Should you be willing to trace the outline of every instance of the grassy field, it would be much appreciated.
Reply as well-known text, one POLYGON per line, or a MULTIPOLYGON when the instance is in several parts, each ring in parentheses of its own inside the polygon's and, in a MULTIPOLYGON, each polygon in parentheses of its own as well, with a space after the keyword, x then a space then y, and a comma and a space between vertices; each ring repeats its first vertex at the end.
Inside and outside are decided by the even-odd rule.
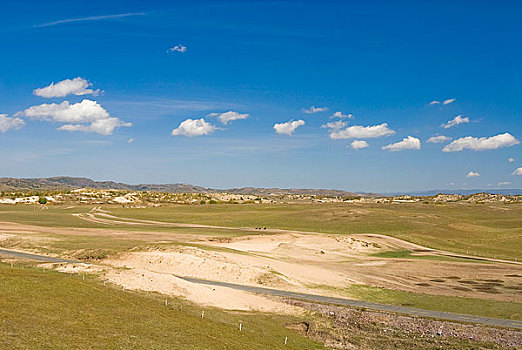
POLYGON ((383 332, 384 326, 375 323, 363 326, 332 324, 331 320, 317 315, 308 315, 304 318, 259 313, 227 312, 209 308, 204 308, 173 298, 168 298, 168 306, 164 304, 165 298, 156 294, 121 290, 109 285, 105 286, 93 276, 88 275, 84 281, 79 275, 70 275, 17 264, 13 268, 0 262, 0 348, 5 349, 215 349, 324 349, 322 342, 328 339, 334 340, 341 336, 360 349, 439 349, 443 343, 446 348, 468 350, 480 348, 499 349, 495 344, 448 338, 443 340, 419 337, 408 332, 383 332), (311 327, 310 339, 284 327, 289 324, 297 325, 306 320, 311 327), (242 332, 237 328, 242 322, 242 332), (204 318, 200 317, 204 310, 204 318), (289 341, 284 344, 285 337, 289 341))
POLYGON ((415 255, 413 251, 400 249, 402 250, 392 250, 384 251, 379 253, 369 254, 372 256, 382 258, 405 259, 422 259, 426 260, 447 261, 453 262, 478 263, 484 264, 489 262, 479 259, 481 258, 463 258, 446 256, 436 255, 415 255))
POLYGON ((112 212, 119 216, 170 222, 195 223, 240 227, 267 226, 265 227, 343 234, 376 233, 392 236, 425 246, 460 253, 509 259, 522 259, 522 205, 518 204, 507 205, 447 204, 369 204, 363 205, 321 203, 317 204, 267 205, 215 205, 193 206, 174 206, 149 209, 131 209, 113 208, 112 212))
POLYGON ((323 349, 321 345, 283 327, 286 323, 299 321, 293 317, 254 313, 226 312, 214 309, 205 309, 171 298, 168 307, 164 305, 164 298, 158 295, 126 291, 108 286, 91 277, 83 281, 81 277, 33 268, 28 266, 11 268, 6 264, 0 263, 0 349, 69 349, 73 348, 92 349, 316 349, 323 349), (243 332, 238 330, 239 321, 243 323, 243 332), (290 340, 284 345, 285 336, 290 340), (205 317, 200 317, 204 309, 205 317))
MULTIPOLYGON (((128 292, 102 285, 92 277, 83 282, 78 276, 72 277, 54 272, 43 273, 33 268, 13 269, 0 263, 0 348, 71 348, 80 343, 82 348, 155 348, 208 348, 212 343, 212 348, 280 348, 285 336, 291 336, 292 342, 286 348, 321 348, 317 344, 284 328, 285 323, 295 321, 292 317, 259 314, 233 313, 206 308, 204 320, 200 318, 202 308, 174 299, 168 308, 160 295, 128 292), (235 330, 240 319, 247 327, 241 334, 235 330)), ((374 233, 388 235, 426 246, 460 253, 509 259, 522 259, 522 205, 430 204, 362 204, 313 204, 213 205, 175 205, 153 208, 127 208, 107 204, 103 209, 118 217, 151 220, 163 222, 204 224, 231 227, 264 227, 338 234, 355 234, 374 233)), ((61 254, 67 253, 103 254, 136 248, 157 247, 189 244, 182 240, 168 240, 170 234, 233 236, 254 233, 250 231, 219 229, 174 227, 91 223, 72 215, 90 212, 92 206, 49 206, 44 211, 41 206, 17 205, 0 205, 0 220, 55 228, 99 228, 107 230, 90 236, 87 231, 69 234, 55 230, 37 233, 30 239, 31 234, 21 234, 2 241, 3 248, 36 249, 42 252, 61 254), (125 230, 123 235, 105 235, 115 230, 125 230), (141 235, 141 231, 150 231, 152 235, 141 235)), ((340 291, 351 298, 427 309, 522 320, 522 304, 449 296, 429 295, 358 285, 353 285, 340 291)), ((447 257, 426 257, 412 255, 411 250, 377 252, 376 258, 433 259, 457 262, 469 260, 447 257)))
MULTIPOLYGON (((343 234, 378 233, 395 237, 425 246, 464 254, 520 260, 522 256, 522 204, 462 204, 458 203, 438 204, 406 203, 396 204, 368 204, 360 205, 344 203, 317 203, 313 204, 219 205, 176 205, 153 208, 123 208, 119 206, 103 206, 117 216, 166 222, 203 224, 236 227, 263 227, 343 234)), ((89 205, 70 208, 50 205, 48 210, 36 209, 32 206, 20 206, 0 205, 0 221, 10 221, 45 226, 124 229, 129 231, 144 230, 145 226, 113 225, 109 226, 101 224, 87 222, 73 216, 72 213, 84 213, 92 209, 89 205)), ((168 228, 157 226, 146 226, 147 230, 162 232, 189 233, 211 233, 217 235, 236 235, 253 233, 235 231, 179 228, 168 228)))
MULTIPOLYGON (((366 301, 413 307, 422 309, 442 311, 497 318, 501 318, 517 320, 522 320, 522 303, 518 303, 450 296, 435 295, 407 292, 355 284, 343 289, 334 289, 343 293, 347 297, 366 301)), ((326 289, 333 289, 328 286, 311 286, 326 289)))

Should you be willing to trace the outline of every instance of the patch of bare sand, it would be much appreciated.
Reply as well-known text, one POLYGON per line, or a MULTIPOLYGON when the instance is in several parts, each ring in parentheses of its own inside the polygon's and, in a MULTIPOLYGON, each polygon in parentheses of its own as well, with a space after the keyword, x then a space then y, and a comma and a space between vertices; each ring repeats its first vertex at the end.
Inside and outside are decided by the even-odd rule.
POLYGON ((55 264, 51 264, 45 263, 47 264, 39 264, 42 266, 54 265, 56 270, 61 272, 73 274, 80 273, 78 274, 85 273, 101 273, 106 272, 108 268, 103 266, 84 263, 80 263, 58 264, 60 265, 55 264))
POLYGON ((220 243, 220 241, 212 244, 222 246, 232 249, 247 252, 276 254, 287 257, 297 257, 301 259, 308 259, 315 260, 315 255, 321 255, 320 260, 344 259, 354 257, 358 257, 373 252, 379 251, 383 247, 372 242, 373 238, 365 239, 360 239, 348 236, 334 235, 316 235, 294 234, 281 234, 283 235, 257 236, 251 236, 234 238, 229 242, 220 243))
POLYGON ((274 273, 266 264, 257 264, 243 263, 234 259, 230 259, 223 253, 203 250, 198 248, 192 248, 188 247, 165 251, 156 251, 134 252, 125 253, 121 254, 115 259, 106 260, 105 263, 118 267, 125 267, 135 269, 145 269, 154 272, 161 273, 165 273, 211 280, 216 280, 234 283, 256 285, 260 282, 273 285, 292 284, 292 281, 274 273))
POLYGON ((136 290, 154 292, 177 297, 181 297, 198 304, 232 310, 272 312, 294 314, 299 312, 296 308, 275 300, 269 298, 246 292, 218 286, 211 286, 194 283, 186 281, 167 273, 154 272, 147 269, 135 268, 128 270, 119 270, 111 269, 105 276, 106 280, 110 282, 124 287, 130 290, 136 290))
POLYGON ((461 296, 504 301, 520 301, 520 289, 518 283, 508 278, 498 278, 507 275, 522 275, 522 266, 493 263, 456 262, 421 259, 396 259, 378 258, 367 254, 384 250, 402 249, 432 251, 426 248, 394 238, 376 234, 347 236, 319 235, 310 236, 293 234, 289 235, 242 237, 235 238, 228 242, 211 244, 242 251, 249 254, 236 254, 227 252, 223 254, 229 261, 246 265, 268 266, 273 270, 290 277, 295 282, 292 286, 321 285, 344 287, 349 283, 356 283, 411 292, 453 296, 461 296))

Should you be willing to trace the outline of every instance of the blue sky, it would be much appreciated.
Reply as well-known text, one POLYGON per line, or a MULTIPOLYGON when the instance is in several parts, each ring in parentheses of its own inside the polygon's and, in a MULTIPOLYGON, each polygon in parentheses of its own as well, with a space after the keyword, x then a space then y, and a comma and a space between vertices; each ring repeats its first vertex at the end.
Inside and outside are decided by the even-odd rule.
POLYGON ((438 188, 522 188, 522 144, 522 24, 519 19, 522 3, 514 1, 415 1, 289 2, 159 1, 90 1, 4 1, 0 13, 0 160, 0 176, 35 177, 66 175, 135 183, 188 183, 221 188, 246 186, 328 188, 378 192, 424 190, 438 188), (439 143, 427 142, 432 136, 447 136, 439 143))

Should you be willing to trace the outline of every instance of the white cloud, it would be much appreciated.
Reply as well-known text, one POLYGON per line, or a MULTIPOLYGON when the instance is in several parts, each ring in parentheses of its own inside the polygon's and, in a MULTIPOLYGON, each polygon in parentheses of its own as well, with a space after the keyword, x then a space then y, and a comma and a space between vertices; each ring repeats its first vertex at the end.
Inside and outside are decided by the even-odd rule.
POLYGON ((522 175, 522 167, 518 167, 512 174, 513 175, 522 175))
POLYGON ((432 101, 428 104, 433 105, 440 104, 441 102, 437 100, 433 100, 435 101, 432 101))
POLYGON ((384 150, 392 151, 413 150, 419 150, 421 147, 421 141, 417 138, 410 136, 408 136, 401 141, 399 142, 390 144, 381 148, 384 150))
POLYGON ((96 120, 89 124, 67 124, 62 126, 58 128, 58 130, 73 131, 94 132, 105 136, 113 134, 114 129, 121 127, 129 127, 133 125, 129 123, 122 122, 119 118, 112 117, 110 118, 100 119, 96 120))
POLYGON ((351 144, 350 146, 351 148, 356 150, 363 149, 369 147, 369 145, 366 141, 362 140, 354 140, 351 144))
POLYGON ((446 136, 440 135, 438 136, 434 136, 430 137, 427 141, 429 143, 442 143, 451 140, 451 138, 446 136))
POLYGON ((511 163, 512 163, 516 160, 514 158, 510 158, 507 160, 511 163))
POLYGON ((303 112, 309 114, 313 114, 315 113, 327 111, 329 109, 326 107, 318 107, 312 106, 307 109, 303 109, 303 112))
POLYGON ((220 121, 224 124, 228 124, 228 122, 236 120, 246 119, 251 115, 247 114, 243 114, 233 111, 227 111, 229 112, 221 113, 210 113, 209 116, 217 116, 220 121))
POLYGON ((444 105, 446 105, 451 103, 455 101, 457 99, 453 98, 451 99, 447 99, 441 103, 444 105))
POLYGON ((93 16, 77 18, 67 19, 44 23, 39 25, 34 26, 37 28, 40 27, 46 27, 75 22, 89 21, 93 21, 111 19, 115 19, 134 16, 142 16, 146 14, 142 12, 136 13, 127 13, 111 15, 93 16))
POLYGON ((332 118, 348 119, 353 117, 353 115, 351 114, 343 114, 342 112, 338 111, 336 112, 332 115, 332 118))
POLYGON ((361 138, 374 138, 391 135, 395 134, 395 131, 389 128, 387 122, 382 124, 373 126, 352 126, 345 129, 339 130, 332 130, 330 134, 330 139, 338 139, 361 138))
POLYGON ((447 129, 460 124, 469 123, 469 118, 467 117, 462 117, 462 115, 459 115, 454 118, 446 123, 447 124, 442 124, 441 127, 447 129))
POLYGON ((341 120, 337 120, 339 121, 329 122, 321 126, 322 128, 339 129, 344 128, 347 124, 347 123, 341 120))
POLYGON ((73 79, 66 79, 57 83, 52 82, 49 86, 42 88, 38 88, 33 91, 35 95, 46 98, 60 97, 64 97, 68 95, 73 94, 79 96, 90 94, 97 95, 100 91, 99 89, 95 90, 88 88, 92 86, 92 84, 86 80, 80 77, 77 77, 73 79))
POLYGON ((129 138, 127 142, 130 144, 134 143, 135 140, 133 138, 129 138))
POLYGON ((304 120, 299 120, 295 121, 291 120, 290 121, 283 123, 278 123, 274 124, 273 128, 277 134, 292 135, 296 129, 300 126, 306 125, 304 120))
POLYGON ((0 133, 4 133, 11 129, 15 130, 19 130, 20 129, 25 125, 25 121, 23 119, 15 117, 14 118, 6 116, 8 115, 6 114, 0 114, 0 133))
POLYGON ((181 53, 185 53, 187 51, 187 47, 183 45, 179 44, 180 45, 177 45, 168 49, 167 52, 170 53, 178 52, 181 53))
POLYGON ((454 140, 443 148, 443 152, 455 152, 462 151, 467 149, 477 151, 492 150, 504 147, 508 147, 521 143, 514 137, 510 133, 506 133, 493 136, 488 138, 484 137, 478 138, 470 136, 454 140))
POLYGON ((501 182, 497 183, 497 186, 504 186, 511 185, 511 182, 505 181, 507 182, 501 182))
POLYGON ((480 177, 480 173, 472 171, 470 171, 466 176, 466 178, 480 177))
POLYGON ((199 136, 208 135, 212 133, 219 128, 207 122, 202 118, 200 119, 186 119, 185 121, 181 122, 178 128, 172 130, 172 136, 179 136, 181 135, 191 137, 199 136))
POLYGON ((79 123, 92 122, 101 119, 109 118, 109 113, 95 101, 84 99, 80 103, 70 104, 67 100, 59 104, 54 103, 50 104, 43 104, 30 107, 22 112, 16 113, 30 118, 51 121, 73 123, 79 123))
POLYGON ((74 131, 95 132, 104 135, 111 135, 115 128, 122 127, 129 127, 133 124, 121 121, 119 118, 111 117, 109 113, 100 105, 95 101, 84 99, 80 103, 70 104, 67 100, 57 105, 56 103, 33 106, 23 111, 16 114, 34 119, 55 122, 68 123, 57 129, 61 130, 74 131))

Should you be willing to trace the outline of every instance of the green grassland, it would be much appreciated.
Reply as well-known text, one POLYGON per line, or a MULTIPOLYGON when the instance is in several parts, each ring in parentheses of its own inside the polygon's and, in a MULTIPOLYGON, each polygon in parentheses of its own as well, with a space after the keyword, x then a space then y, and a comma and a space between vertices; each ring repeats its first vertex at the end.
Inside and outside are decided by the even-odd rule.
POLYGON ((491 300, 451 296, 423 294, 354 284, 344 288, 334 288, 327 286, 310 286, 340 292, 347 297, 366 301, 412 307, 423 309, 458 313, 488 317, 518 320, 522 320, 522 303, 507 302, 491 300))
POLYGON ((400 249, 401 250, 391 250, 383 251, 378 253, 370 254, 372 256, 382 258, 407 259, 418 259, 427 260, 446 261, 455 262, 476 263, 487 264, 489 261, 482 260, 479 257, 475 258, 464 258, 447 256, 439 255, 426 255, 416 254, 413 251, 400 249))
MULTIPOLYGON (((165 297, 154 293, 124 291, 111 285, 104 285, 93 276, 88 275, 84 281, 80 275, 71 275, 18 264, 13 267, 0 262, 0 349, 7 349, 323 349, 321 341, 336 339, 343 333, 355 347, 363 349, 438 349, 444 344, 445 348, 468 350, 481 348, 500 349, 498 345, 448 337, 443 340, 419 337, 407 332, 383 332, 384 326, 377 324, 362 326, 343 325, 348 329, 342 330, 329 319, 319 315, 306 313, 299 317, 251 312, 236 312, 200 307, 176 298, 168 298, 168 305, 165 305, 165 297), (289 324, 298 324, 303 321, 309 322, 312 330, 309 338, 284 327, 289 324), (237 328, 242 322, 242 332, 237 328), (289 341, 284 344, 285 337, 289 341)), ((368 289, 360 290, 354 287, 348 293, 371 293, 368 289)))
MULTIPOLYGON (((0 263, 0 348, 130 348, 220 348, 279 348, 281 340, 290 333, 294 348, 320 348, 320 346, 285 329, 283 325, 293 318, 261 314, 231 313, 207 308, 203 321, 199 316, 203 309, 184 302, 173 300, 170 307, 164 308, 162 297, 155 294, 127 292, 103 286, 92 278, 85 281, 55 272, 43 272, 30 268, 13 270, 0 263), (252 325, 244 333, 235 332, 235 325, 241 320, 252 325)), ((169 205, 152 208, 126 208, 116 205, 103 205, 103 209, 118 217, 177 223, 189 223, 241 228, 262 227, 339 234, 384 234, 433 248, 480 256, 520 260, 522 249, 522 204, 492 204, 484 205, 455 203, 441 204, 383 204, 309 203, 305 204, 263 204, 169 205)), ((91 211, 92 206, 83 206, 37 205, 0 205, 0 221, 60 228, 99 228, 109 231, 126 230, 130 235, 106 236, 84 234, 38 233, 46 241, 24 240, 24 234, 2 241, 3 248, 36 249, 42 252, 61 254, 105 254, 137 248, 183 246, 188 243, 168 239, 169 233, 226 237, 255 233, 250 231, 220 229, 168 227, 157 225, 136 225, 91 223, 72 215, 91 211), (165 234, 165 239, 135 235, 139 230, 165 234)), ((356 285, 341 290, 346 296, 363 300, 501 318, 522 320, 522 304, 448 296, 427 295, 356 285)), ((459 262, 458 258, 417 256, 408 250, 378 252, 380 258, 437 259, 459 262)))
POLYGON ((250 349, 323 349, 321 345, 283 327, 286 323, 299 321, 294 317, 269 314, 220 311, 212 308, 203 308, 175 299, 169 299, 169 305, 165 306, 163 297, 156 294, 125 291, 102 283, 90 276, 84 281, 77 275, 71 275, 29 267, 21 268, 17 265, 13 268, 0 263, 0 349, 75 349, 250 349), (238 330, 239 321, 243 323, 243 331, 238 330), (284 345, 285 336, 290 340, 284 345), (204 318, 200 317, 205 310, 204 318))
POLYGON ((132 209, 112 208, 114 215, 143 219, 172 222, 210 224, 223 226, 246 227, 266 226, 271 228, 290 229, 339 234, 377 233, 391 236, 429 247, 460 253, 509 259, 522 259, 522 204, 503 205, 499 204, 486 205, 453 203, 449 204, 405 204, 372 204, 356 205, 347 203, 333 204, 322 203, 318 204, 308 204, 234 205, 171 206, 156 208, 132 209))
MULTIPOLYGON (((178 223, 189 223, 236 227, 263 227, 340 234, 376 233, 392 236, 425 246, 459 253, 508 259, 522 259, 522 204, 477 204, 457 203, 437 204, 409 203, 377 204, 326 203, 310 203, 306 204, 180 205, 171 205, 152 208, 126 208, 114 205, 107 205, 102 208, 118 216, 139 219, 178 223)), ((37 206, 21 205, 13 206, 0 204, 0 220, 45 226, 136 230, 151 230, 161 232, 192 233, 206 233, 229 236, 253 233, 247 232, 220 230, 177 228, 154 226, 107 225, 87 222, 71 215, 75 213, 84 213, 91 210, 92 206, 76 206, 72 208, 63 206, 49 206, 46 211, 37 206)))

